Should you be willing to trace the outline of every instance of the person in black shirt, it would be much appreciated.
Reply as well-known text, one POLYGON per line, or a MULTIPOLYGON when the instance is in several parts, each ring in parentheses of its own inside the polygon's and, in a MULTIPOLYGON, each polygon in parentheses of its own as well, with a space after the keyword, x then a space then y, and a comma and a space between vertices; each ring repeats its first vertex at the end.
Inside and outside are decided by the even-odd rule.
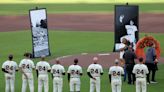
POLYGON ((135 77, 135 76, 132 72, 133 68, 135 64, 135 61, 133 61, 137 58, 136 55, 133 50, 133 48, 130 44, 130 46, 128 46, 128 50, 126 51, 125 52, 123 56, 124 60, 125 60, 125 64, 126 70, 128 77, 128 84, 132 84, 133 83, 134 85, 135 77))

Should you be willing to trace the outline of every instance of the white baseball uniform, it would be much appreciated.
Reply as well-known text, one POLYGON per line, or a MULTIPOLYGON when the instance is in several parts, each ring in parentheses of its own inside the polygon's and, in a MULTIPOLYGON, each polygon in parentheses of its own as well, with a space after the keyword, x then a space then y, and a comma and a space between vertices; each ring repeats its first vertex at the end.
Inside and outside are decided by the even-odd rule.
POLYGON ((15 88, 14 86, 15 82, 15 71, 18 70, 18 66, 16 62, 14 61, 10 61, 9 60, 5 61, 2 65, 2 68, 6 70, 5 71, 9 72, 10 73, 5 73, 5 74, 6 85, 5 92, 9 92, 9 89, 11 89, 11 92, 14 92, 15 91, 14 87, 15 88), (8 74, 11 73, 13 74, 8 74))
POLYGON ((81 75, 80 74, 82 73, 82 69, 81 66, 77 65, 70 65, 68 69, 67 73, 70 73, 70 92, 74 92, 74 87, 76 92, 80 92, 80 86, 81 82, 80 81, 80 77, 81 75))
POLYGON ((38 70, 38 92, 42 92, 42 88, 44 84, 44 92, 48 92, 49 90, 49 85, 48 74, 48 70, 51 70, 50 64, 48 62, 44 61, 41 61, 37 63, 36 66, 36 70, 38 70))
POLYGON ((136 78, 136 92, 145 92, 147 91, 146 78, 146 74, 150 73, 149 72, 147 66, 143 64, 136 64, 134 67, 132 72, 135 74, 136 78), (141 91, 141 90, 142 90, 143 91, 141 91))
POLYGON ((90 92, 94 92, 95 86, 96 88, 96 92, 100 92, 100 83, 101 85, 100 80, 101 73, 103 73, 103 69, 101 65, 99 64, 93 64, 89 65, 89 66, 87 70, 87 72, 90 72, 91 76, 97 80, 92 79, 91 77, 90 80, 90 92))
POLYGON ((135 48, 136 45, 135 43, 136 41, 135 36, 135 32, 138 31, 137 27, 134 25, 125 25, 125 27, 127 31, 127 35, 126 35, 122 37, 121 36, 121 41, 124 37, 126 39, 131 43, 133 43, 133 47, 135 50, 136 46, 135 48))
POLYGON ((26 92, 27 82, 28 82, 30 90, 30 92, 34 92, 34 87, 33 74, 32 72, 35 67, 35 66, 32 60, 28 59, 22 59, 19 65, 19 66, 22 70, 27 76, 27 79, 26 77, 23 73, 22 76, 22 82, 23 80, 22 85, 22 92, 26 92))
POLYGON ((111 68, 110 66, 109 73, 111 76, 111 82, 112 92, 121 92, 121 88, 122 84, 121 75, 125 74, 124 73, 124 69, 122 67, 118 66, 112 66, 111 68))
POLYGON ((53 75, 53 92, 62 92, 63 84, 63 73, 65 73, 65 70, 63 66, 59 64, 56 64, 52 66, 51 72, 53 75))

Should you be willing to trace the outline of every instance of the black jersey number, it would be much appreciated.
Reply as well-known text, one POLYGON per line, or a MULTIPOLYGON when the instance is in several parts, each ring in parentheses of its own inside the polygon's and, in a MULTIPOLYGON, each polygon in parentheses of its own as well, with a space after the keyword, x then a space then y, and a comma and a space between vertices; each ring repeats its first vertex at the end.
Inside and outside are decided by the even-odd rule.
POLYGON ((113 76, 120 76, 122 74, 118 71, 119 72, 114 71, 112 73, 113 76))
POLYGON ((42 71, 46 71, 46 67, 44 66, 39 66, 39 69, 37 70, 42 71))
POLYGON ((53 69, 53 74, 59 74, 61 72, 57 69, 58 70, 55 69, 53 69))
POLYGON ((95 73, 98 74, 99 73, 98 69, 91 69, 91 72, 89 73, 93 74, 95 73))
POLYGON ((29 64, 25 65, 27 64, 22 64, 22 68, 24 69, 28 68, 29 70, 30 66, 29 64))
POLYGON ((144 74, 144 70, 137 69, 137 74, 144 74))
POLYGON ((79 70, 71 70, 71 74, 74 74, 72 75, 76 74, 80 74, 79 70))
POLYGON ((7 70, 14 70, 14 67, 12 66, 7 65, 5 68, 7 70))

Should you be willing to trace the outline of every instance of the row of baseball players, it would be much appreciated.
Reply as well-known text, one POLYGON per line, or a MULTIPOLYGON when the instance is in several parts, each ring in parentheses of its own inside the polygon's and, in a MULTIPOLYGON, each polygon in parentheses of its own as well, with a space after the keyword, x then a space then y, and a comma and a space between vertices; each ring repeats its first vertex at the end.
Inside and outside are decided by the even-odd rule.
MULTIPOLYGON (((40 61, 36 64, 36 68, 33 62, 30 58, 30 54, 28 53, 26 53, 24 59, 22 59, 19 65, 19 69, 22 73, 22 92, 26 92, 26 89, 27 83, 29 84, 30 92, 34 92, 34 83, 33 72, 32 74, 33 69, 36 69, 37 73, 38 81, 38 92, 42 92, 42 88, 44 84, 44 92, 49 92, 49 85, 48 72, 50 72, 52 73, 53 81, 53 92, 62 92, 63 86, 63 75, 65 75, 65 70, 63 66, 61 65, 59 60, 56 60, 56 64, 54 64, 51 68, 48 62, 46 62, 44 57, 41 57, 41 61, 40 61)), ((15 72, 18 71, 18 66, 16 62, 11 59, 13 59, 13 55, 9 55, 8 60, 3 63, 2 67, 2 71, 5 72, 6 88, 6 92, 14 92, 15 76, 15 72)), ((90 92, 94 92, 95 88, 96 90, 96 92, 100 92, 100 84, 101 86, 100 80, 100 76, 103 75, 103 70, 101 65, 99 64, 98 63, 98 59, 99 58, 95 57, 93 59, 93 64, 89 65, 88 70, 87 68, 87 73, 90 78, 90 92)), ((74 59, 74 64, 69 66, 67 73, 68 75, 68 79, 70 87, 70 92, 80 92, 80 86, 81 84, 80 79, 80 75, 81 77, 83 73, 82 71, 82 67, 78 65, 78 59, 74 59)), ((124 75, 124 71, 122 67, 119 66, 119 62, 116 58, 115 63, 115 65, 109 68, 109 79, 111 83, 112 92, 121 92, 122 81, 121 80, 121 76, 124 75)), ((141 57, 139 60, 139 64, 136 64, 133 70, 133 73, 136 74, 136 92, 140 92, 141 89, 143 91, 141 92, 146 92, 146 74, 148 73, 148 69, 147 68, 143 63, 143 59, 141 57)))

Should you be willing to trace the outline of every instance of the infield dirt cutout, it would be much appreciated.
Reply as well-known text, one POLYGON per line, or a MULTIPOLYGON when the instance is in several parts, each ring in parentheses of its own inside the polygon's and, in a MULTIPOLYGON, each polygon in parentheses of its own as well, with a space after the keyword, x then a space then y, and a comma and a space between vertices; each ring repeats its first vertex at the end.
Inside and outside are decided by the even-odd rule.
MULTIPOLYGON (((105 68, 108 68, 113 65, 114 65, 114 61, 115 59, 119 59, 119 53, 117 52, 112 52, 110 53, 91 53, 93 54, 89 53, 91 54, 87 53, 83 53, 75 55, 70 55, 58 57, 55 59, 51 60, 50 59, 50 64, 53 64, 51 65, 55 64, 55 62, 56 60, 60 60, 62 65, 67 66, 71 65, 71 63, 72 65, 74 60, 76 57, 79 61, 79 65, 86 68, 87 67, 91 64, 93 63, 93 57, 98 57, 98 63, 102 65, 104 69, 105 68)), ((158 63, 164 63, 164 58, 160 58, 159 60, 160 62, 158 63)), ((139 60, 135 60, 137 64, 137 62, 139 60)))
MULTIPOLYGON (((114 14, 110 13, 69 13, 65 14, 49 14, 48 17, 48 24, 49 30, 56 30, 61 31, 59 30, 69 31, 73 30, 74 31, 89 31, 108 32, 114 32, 114 14)), ((79 64, 84 67, 86 67, 93 62, 92 59, 95 56, 99 57, 99 62, 103 67, 107 68, 112 65, 113 65, 113 61, 117 58, 119 58, 119 54, 117 53, 98 53, 92 54, 85 53, 76 55, 71 55, 60 57, 57 58, 60 59, 62 64, 66 66, 73 64, 73 60, 74 58, 78 58, 79 60, 79 64)), ((140 32, 149 33, 164 33, 164 14, 152 13, 140 13, 139 18, 139 30, 140 32)), ((1 19, 0 26, 0 32, 11 31, 30 30, 30 25, 29 16, 27 15, 18 15, 12 16, 0 15, 0 21, 1 19)), ((160 58, 160 60, 159 61, 164 63, 164 58, 160 58)), ((51 60, 50 59, 51 64, 54 64, 55 59, 51 60)))

